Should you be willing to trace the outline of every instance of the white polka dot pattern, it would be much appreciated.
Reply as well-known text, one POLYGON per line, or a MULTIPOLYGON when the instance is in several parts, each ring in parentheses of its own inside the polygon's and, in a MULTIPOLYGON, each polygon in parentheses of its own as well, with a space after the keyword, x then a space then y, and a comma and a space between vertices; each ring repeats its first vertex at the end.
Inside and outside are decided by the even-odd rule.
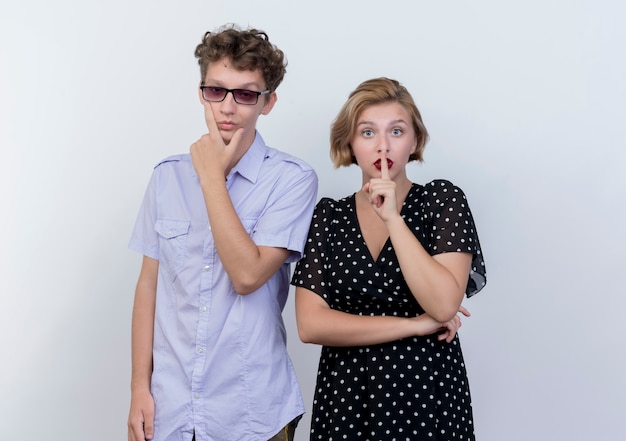
MULTIPOLYGON (((458 335, 451 343, 443 343, 432 337, 414 337, 380 345, 361 347, 322 347, 312 414, 311 440, 474 440, 474 435, 470 393, 458 335)), ((325 198, 318 203, 314 214, 304 255, 295 268, 292 284, 310 289, 324 298, 331 308, 354 314, 372 315, 414 316, 424 312, 410 292, 400 270, 391 242, 387 241, 377 260, 373 260, 362 237, 355 211, 355 196, 351 196, 337 201, 325 198)), ((463 192, 448 181, 437 180, 423 186, 414 183, 402 208, 402 216, 431 255, 446 252, 468 252, 474 255, 466 293, 468 297, 478 292, 486 283, 485 267, 472 215, 463 192)))

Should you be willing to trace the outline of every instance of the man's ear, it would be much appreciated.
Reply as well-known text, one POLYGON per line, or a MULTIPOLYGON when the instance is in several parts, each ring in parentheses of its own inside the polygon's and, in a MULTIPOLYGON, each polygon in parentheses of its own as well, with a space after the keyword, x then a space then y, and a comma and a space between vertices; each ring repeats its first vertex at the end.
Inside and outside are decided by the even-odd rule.
POLYGON ((269 94, 261 111, 261 114, 265 115, 269 114, 276 103, 278 98, 276 92, 274 91, 269 94))
POLYGON ((198 86, 197 90, 198 92, 198 96, 201 104, 204 105, 205 101, 202 95, 202 89, 201 91, 200 86, 202 85, 201 82, 198 86))

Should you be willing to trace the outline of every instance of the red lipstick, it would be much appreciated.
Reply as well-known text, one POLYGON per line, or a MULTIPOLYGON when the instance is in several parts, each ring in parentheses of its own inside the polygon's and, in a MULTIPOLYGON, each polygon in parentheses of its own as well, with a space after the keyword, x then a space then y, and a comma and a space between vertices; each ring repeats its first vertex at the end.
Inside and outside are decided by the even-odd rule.
MULTIPOLYGON (((377 170, 381 170, 381 160, 379 159, 373 164, 377 170)), ((391 159, 387 158, 387 165, 388 169, 391 169, 393 165, 393 161, 391 159)))

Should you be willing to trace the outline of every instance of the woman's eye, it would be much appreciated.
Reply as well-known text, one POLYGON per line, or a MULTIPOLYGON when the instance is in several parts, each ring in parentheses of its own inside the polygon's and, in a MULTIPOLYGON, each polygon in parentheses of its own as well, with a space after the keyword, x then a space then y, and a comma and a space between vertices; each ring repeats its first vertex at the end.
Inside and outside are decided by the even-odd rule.
POLYGON ((369 137, 373 135, 373 131, 370 129, 364 129, 362 133, 364 137, 369 137))
POLYGON ((392 134, 398 136, 396 135, 401 135, 403 132, 403 130, 399 128, 395 128, 392 130, 392 134))

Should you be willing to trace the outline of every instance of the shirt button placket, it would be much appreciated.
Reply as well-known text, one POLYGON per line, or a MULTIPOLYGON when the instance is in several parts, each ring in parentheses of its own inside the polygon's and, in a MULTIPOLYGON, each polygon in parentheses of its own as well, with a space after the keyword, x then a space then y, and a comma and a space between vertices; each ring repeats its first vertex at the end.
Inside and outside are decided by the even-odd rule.
MULTIPOLYGON (((207 305, 201 305, 199 308, 200 318, 197 331, 198 342, 204 341, 203 337, 206 331, 206 314, 209 309, 207 305)), ((192 381, 192 394, 193 400, 197 403, 193 405, 197 405, 201 406, 203 389, 199 376, 192 381)), ((205 348, 201 346, 196 346, 196 369, 193 370, 201 376, 201 368, 204 364, 205 352, 205 348)), ((211 271, 212 267, 208 264, 203 264, 200 271, 205 274, 201 277, 204 280, 211 275, 208 273, 211 271)))

